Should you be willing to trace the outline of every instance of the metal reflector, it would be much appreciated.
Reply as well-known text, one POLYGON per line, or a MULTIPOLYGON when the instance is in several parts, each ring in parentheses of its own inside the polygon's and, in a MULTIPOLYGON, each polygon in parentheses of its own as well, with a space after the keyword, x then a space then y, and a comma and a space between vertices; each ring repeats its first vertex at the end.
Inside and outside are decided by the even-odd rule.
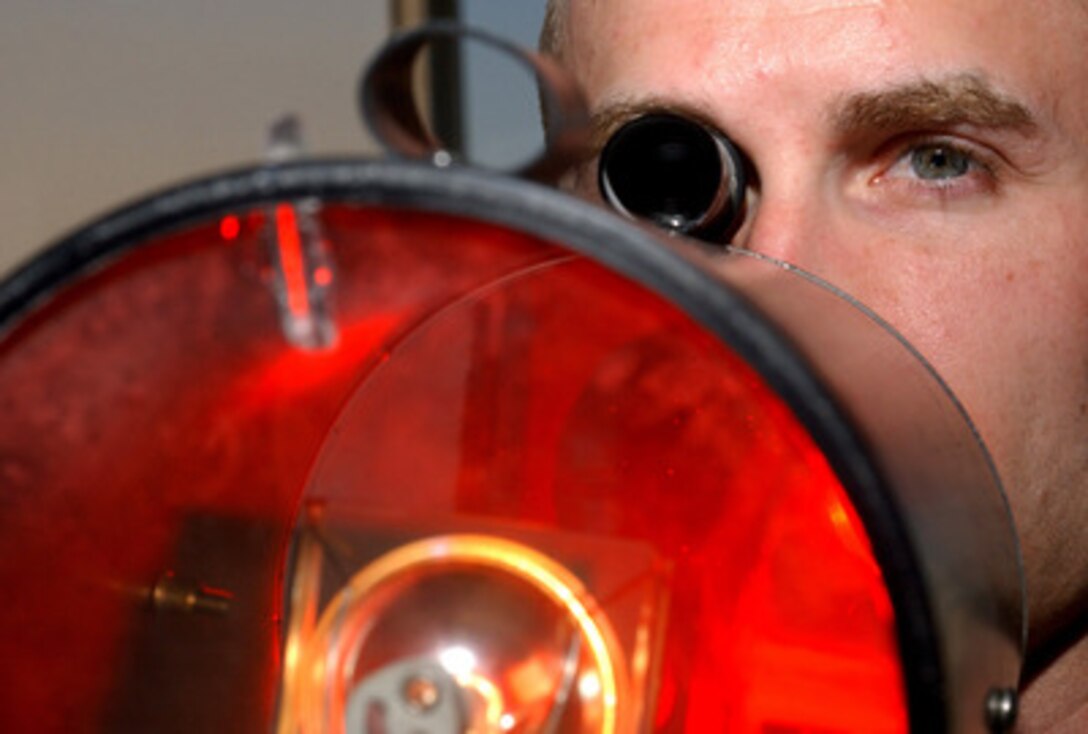
POLYGON ((1016 546, 1003 497, 983 448, 945 388, 902 342, 865 311, 805 276, 749 255, 704 260, 597 209, 534 185, 469 171, 437 171, 415 165, 341 160, 240 171, 168 191, 105 218, 60 243, 7 281, 0 293, 0 477, 0 580, 3 584, 0 715, 4 731, 276 731, 281 734, 411 732, 984 732, 986 697, 1015 685, 1020 657, 1022 592, 1016 546))

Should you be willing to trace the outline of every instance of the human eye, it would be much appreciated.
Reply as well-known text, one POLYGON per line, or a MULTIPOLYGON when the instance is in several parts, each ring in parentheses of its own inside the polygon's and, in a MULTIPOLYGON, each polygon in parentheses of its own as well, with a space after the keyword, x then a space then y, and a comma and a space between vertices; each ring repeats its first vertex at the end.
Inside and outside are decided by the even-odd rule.
POLYGON ((872 182, 876 185, 906 196, 930 197, 945 201, 995 192, 998 183, 997 166, 993 156, 974 144, 949 138, 939 137, 901 142, 893 146, 886 158, 891 162, 883 168, 872 182))

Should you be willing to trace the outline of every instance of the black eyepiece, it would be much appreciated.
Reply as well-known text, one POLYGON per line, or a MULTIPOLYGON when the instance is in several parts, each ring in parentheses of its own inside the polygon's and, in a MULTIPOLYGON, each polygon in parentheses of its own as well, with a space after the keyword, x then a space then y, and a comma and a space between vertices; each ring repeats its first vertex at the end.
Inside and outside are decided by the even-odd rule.
POLYGON ((601 154, 599 165, 599 186, 605 201, 625 215, 650 221, 668 230, 713 241, 728 235, 735 229, 743 212, 745 190, 744 165, 739 151, 723 136, 693 121, 672 114, 656 113, 637 118, 625 124, 612 135, 601 154))

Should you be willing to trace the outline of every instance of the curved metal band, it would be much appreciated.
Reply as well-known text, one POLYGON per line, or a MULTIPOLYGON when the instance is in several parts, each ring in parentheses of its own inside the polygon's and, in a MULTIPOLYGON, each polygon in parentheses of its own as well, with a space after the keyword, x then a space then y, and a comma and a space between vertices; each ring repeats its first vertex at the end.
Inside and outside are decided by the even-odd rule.
POLYGON ((590 121, 585 98, 573 78, 553 59, 530 51, 489 33, 450 22, 439 22, 428 24, 393 37, 365 69, 359 85, 358 100, 363 121, 383 146, 393 153, 408 158, 434 160, 437 154, 450 153, 443 142, 436 139, 422 119, 413 95, 413 66, 417 57, 427 46, 440 39, 472 40, 499 51, 532 71, 538 83, 544 133, 544 147, 535 157, 507 172, 524 178, 548 182, 556 180, 585 153, 590 135, 590 121))

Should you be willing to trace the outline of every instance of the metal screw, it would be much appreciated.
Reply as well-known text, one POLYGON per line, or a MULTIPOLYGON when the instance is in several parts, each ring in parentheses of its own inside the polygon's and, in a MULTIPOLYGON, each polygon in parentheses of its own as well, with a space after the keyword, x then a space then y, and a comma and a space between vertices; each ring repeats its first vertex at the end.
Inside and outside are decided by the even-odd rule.
POLYGON ((1018 711, 1018 701, 1016 691, 1008 688, 994 688, 989 691, 986 698, 985 707, 986 720, 991 732, 995 734, 1001 734, 1010 731, 1017 717, 1018 711))
POLYGON ((228 592, 193 582, 179 579, 171 572, 166 572, 150 591, 150 599, 154 609, 159 610, 179 611, 185 613, 203 613, 217 615, 224 615, 229 611, 231 596, 228 592))
POLYGON ((412 709, 418 712, 424 712, 433 708, 439 703, 440 693, 437 684, 432 680, 422 675, 416 675, 409 678, 404 684, 403 693, 404 699, 412 709))

